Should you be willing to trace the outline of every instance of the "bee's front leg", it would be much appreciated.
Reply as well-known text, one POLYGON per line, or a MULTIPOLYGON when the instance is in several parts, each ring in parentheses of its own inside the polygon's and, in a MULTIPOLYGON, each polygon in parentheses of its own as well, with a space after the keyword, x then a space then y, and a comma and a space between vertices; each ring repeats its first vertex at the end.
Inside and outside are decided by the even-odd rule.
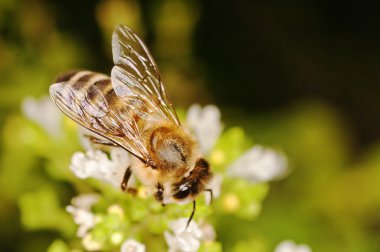
POLYGON ((138 193, 136 192, 138 191, 134 188, 128 188, 128 182, 130 178, 132 173, 130 165, 126 170, 124 175, 123 180, 121 184, 121 190, 124 192, 128 192, 134 194, 138 193))

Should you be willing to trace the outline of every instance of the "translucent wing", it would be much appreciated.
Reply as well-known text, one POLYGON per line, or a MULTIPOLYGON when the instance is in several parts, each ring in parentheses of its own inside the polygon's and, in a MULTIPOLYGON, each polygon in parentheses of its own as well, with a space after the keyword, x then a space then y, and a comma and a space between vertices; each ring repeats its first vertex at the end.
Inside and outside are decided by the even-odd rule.
POLYGON ((148 129, 150 122, 161 121, 164 115, 157 112, 157 108, 141 94, 139 89, 129 88, 130 95, 128 99, 122 99, 115 93, 109 77, 96 82, 67 81, 56 83, 50 86, 50 92, 51 96, 59 108, 68 116, 73 120, 82 126, 116 143, 130 152, 137 157, 146 162, 149 162, 150 158, 143 135, 144 131, 148 129))
POLYGON ((131 90, 135 90, 133 96, 137 93, 142 96, 149 98, 153 106, 154 104, 164 117, 178 126, 180 123, 163 84, 156 64, 147 48, 137 35, 130 29, 126 26, 122 25, 117 25, 114 31, 112 39, 112 48, 114 64, 111 74, 113 86, 117 95, 127 100, 131 93, 131 90))

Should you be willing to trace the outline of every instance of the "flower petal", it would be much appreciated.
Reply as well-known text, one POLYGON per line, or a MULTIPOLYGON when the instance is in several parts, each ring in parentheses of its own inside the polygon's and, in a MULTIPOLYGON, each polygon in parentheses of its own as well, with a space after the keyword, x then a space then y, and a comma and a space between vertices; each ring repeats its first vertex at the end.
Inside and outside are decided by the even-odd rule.
POLYGON ((212 105, 206 105, 203 109, 197 104, 190 106, 187 115, 187 126, 191 129, 195 136, 198 141, 200 149, 203 154, 207 154, 215 144, 221 133, 223 127, 221 121, 221 114, 219 110, 216 106, 212 105))
POLYGON ((254 147, 248 151, 230 166, 227 171, 230 176, 238 177, 246 179, 252 182, 266 182, 284 175, 287 170, 287 161, 286 157, 282 154, 272 149, 262 147, 258 145, 254 147))

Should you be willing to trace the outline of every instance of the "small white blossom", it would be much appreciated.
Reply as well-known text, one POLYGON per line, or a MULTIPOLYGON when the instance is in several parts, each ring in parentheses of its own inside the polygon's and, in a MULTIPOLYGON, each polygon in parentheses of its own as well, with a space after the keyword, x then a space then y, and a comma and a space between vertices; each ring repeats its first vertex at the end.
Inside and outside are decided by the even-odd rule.
POLYGON ((57 137, 62 134, 62 114, 52 101, 50 97, 45 96, 40 99, 32 98, 34 97, 27 97, 23 99, 22 106, 22 110, 25 116, 31 120, 37 123, 52 136, 57 137))
POLYGON ((102 245, 101 243, 93 239, 92 235, 91 234, 87 234, 83 237, 82 242, 82 244, 86 251, 101 251, 102 245))
POLYGON ((190 222, 188 227, 186 228, 187 223, 188 219, 186 218, 181 218, 171 222, 170 221, 169 226, 172 232, 165 231, 164 235, 167 243, 169 247, 169 252, 195 252, 199 249, 201 242, 202 232, 197 223, 193 221, 190 222))
POLYGON ((94 176, 92 177, 98 177, 95 175, 99 172, 101 163, 106 163, 108 160, 106 154, 99 150, 95 150, 97 151, 87 151, 87 153, 77 152, 72 156, 70 168, 75 174, 78 177, 83 179, 94 176))
POLYGON ((128 239, 122 244, 120 252, 145 252, 145 245, 133 239, 128 239))
POLYGON ((309 246, 308 246, 304 244, 296 245, 293 241, 287 240, 286 240, 282 242, 275 248, 275 252, 310 252, 312 251, 309 246))
POLYGON ((82 194, 72 198, 71 202, 74 207, 89 211, 93 205, 99 201, 100 196, 97 194, 82 194))
POLYGON ((201 232, 202 230, 202 235, 201 240, 206 242, 210 242, 215 241, 216 237, 216 232, 214 228, 211 224, 207 223, 202 223, 200 226, 201 232))
POLYGON ((80 237, 84 237, 90 229, 94 227, 95 225, 95 216, 90 210, 93 204, 97 202, 99 197, 96 195, 92 194, 88 194, 86 195, 81 195, 72 199, 72 205, 70 205, 66 207, 66 211, 70 213, 73 217, 75 223, 80 226, 79 227, 77 231, 77 236, 80 237))
POLYGON ((287 161, 286 157, 282 154, 272 149, 261 147, 263 146, 255 146, 244 154, 237 160, 228 168, 228 174, 231 176, 240 177, 248 180, 252 182, 266 182, 273 179, 277 178, 285 174, 287 170, 287 161))
POLYGON ((112 204, 114 205, 109 206, 107 210, 107 213, 110 214, 114 214, 118 216, 121 220, 124 219, 125 214, 123 209, 120 205, 116 204, 112 204))
POLYGON ((116 232, 111 235, 111 240, 113 244, 118 245, 121 243, 124 237, 122 232, 116 232))
POLYGON ((223 127, 221 121, 221 114, 219 110, 216 106, 212 105, 208 105, 203 108, 202 109, 200 105, 196 104, 190 107, 187 114, 187 125, 193 132, 195 136, 198 141, 200 149, 203 154, 207 154, 215 144, 221 133, 223 127))
MULTIPOLYGON (((213 199, 215 199, 219 197, 221 193, 221 187, 223 179, 223 178, 222 174, 218 173, 215 173, 212 178, 207 187, 207 189, 211 189, 213 199)), ((211 203, 211 194, 207 191, 204 192, 206 202, 211 203)))
POLYGON ((73 217, 76 224, 79 225, 77 232, 77 236, 79 237, 83 237, 90 229, 94 227, 95 223, 95 218, 94 214, 85 210, 79 209, 77 209, 72 206, 67 206, 66 209, 73 217))
POLYGON ((110 153, 111 159, 102 151, 98 150, 89 150, 85 153, 77 152, 72 156, 70 168, 75 174, 78 177, 84 179, 90 177, 96 178, 103 181, 110 183, 116 187, 120 187, 124 174, 127 168, 131 162, 129 153, 121 148, 112 148, 110 153))

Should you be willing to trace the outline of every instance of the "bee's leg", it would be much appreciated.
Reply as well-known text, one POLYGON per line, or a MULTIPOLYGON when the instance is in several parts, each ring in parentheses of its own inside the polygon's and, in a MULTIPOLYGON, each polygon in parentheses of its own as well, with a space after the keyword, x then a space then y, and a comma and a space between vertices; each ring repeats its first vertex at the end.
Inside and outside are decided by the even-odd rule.
POLYGON ((121 184, 121 190, 124 192, 128 192, 132 194, 136 194, 137 192, 138 191, 134 188, 128 188, 128 182, 130 178, 132 173, 130 165, 126 170, 124 175, 123 180, 121 184))
POLYGON ((195 213, 196 207, 196 202, 197 201, 193 200, 193 207, 192 212, 187 222, 186 229, 188 228, 191 221, 192 220, 195 213))
POLYGON ((210 193, 210 200, 209 205, 211 205, 213 201, 213 193, 212 189, 206 189, 204 190, 210 193))
POLYGON ((132 173, 131 171, 131 167, 129 166, 126 170, 124 175, 122 183, 121 182, 121 187, 122 191, 126 192, 125 191, 127 190, 128 182, 132 173))
POLYGON ((162 185, 163 184, 158 183, 157 186, 157 192, 155 194, 155 199, 160 202, 161 202, 162 206, 166 205, 163 202, 163 197, 164 189, 162 185))
POLYGON ((93 143, 96 144, 108 146, 118 147, 120 146, 110 141, 103 140, 95 137, 96 136, 88 135, 83 135, 86 137, 93 143))

